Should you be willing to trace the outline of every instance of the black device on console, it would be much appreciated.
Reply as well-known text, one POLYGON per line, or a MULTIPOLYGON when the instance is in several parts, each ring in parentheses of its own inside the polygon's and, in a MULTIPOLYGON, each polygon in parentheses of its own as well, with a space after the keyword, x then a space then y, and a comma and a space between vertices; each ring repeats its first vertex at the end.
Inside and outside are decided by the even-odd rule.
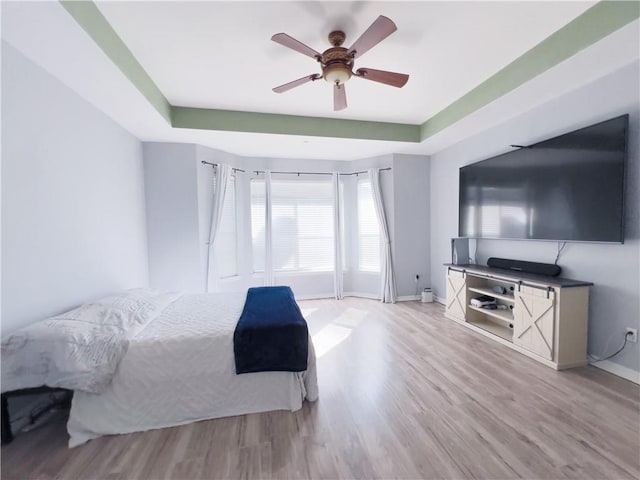
POLYGON ((550 276, 559 276, 561 272, 561 267, 555 264, 551 264, 536 262, 523 261, 519 260, 492 257, 487 260, 487 266, 494 268, 499 268, 534 274, 550 276))

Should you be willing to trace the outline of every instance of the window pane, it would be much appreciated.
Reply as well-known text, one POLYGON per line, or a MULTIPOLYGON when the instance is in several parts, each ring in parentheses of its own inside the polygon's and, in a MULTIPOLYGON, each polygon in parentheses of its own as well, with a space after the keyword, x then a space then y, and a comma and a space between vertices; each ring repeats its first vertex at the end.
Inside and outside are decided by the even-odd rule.
MULTIPOLYGON (((271 185, 272 199, 272 250, 274 271, 332 271, 334 262, 333 233, 333 198, 330 180, 282 179, 272 179, 271 185)), ((252 180, 252 219, 254 254, 254 271, 264 271, 264 179, 252 180)))
POLYGON ((227 186, 219 229, 216 235, 214 257, 217 267, 219 277, 223 278, 237 275, 237 234, 236 211, 236 200, 235 177, 231 176, 227 186))
POLYGON ((361 271, 380 272, 380 250, 381 246, 379 226, 376 214, 372 193, 370 179, 362 178, 358 180, 357 191, 358 201, 358 269, 361 271))

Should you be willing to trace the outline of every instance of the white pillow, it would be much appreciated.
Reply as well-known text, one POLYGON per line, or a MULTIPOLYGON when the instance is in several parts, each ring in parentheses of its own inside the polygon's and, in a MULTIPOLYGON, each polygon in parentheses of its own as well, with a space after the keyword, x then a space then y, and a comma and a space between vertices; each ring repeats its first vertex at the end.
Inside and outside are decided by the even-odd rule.
POLYGON ((95 393, 103 391, 110 382, 120 360, 124 355, 128 347, 128 338, 125 331, 119 325, 122 321, 123 313, 101 305, 85 305, 61 315, 38 322, 16 331, 4 338, 1 345, 2 361, 2 392, 45 385, 95 393))
POLYGON ((137 289, 110 296, 20 329, 2 339, 2 392, 45 385, 95 393, 100 393, 109 385, 118 365, 128 348, 129 341, 172 302, 179 298, 180 294, 161 292, 148 289, 137 289))
POLYGON ((129 338, 133 337, 143 329, 149 321, 158 315, 170 304, 180 297, 183 294, 176 292, 166 292, 143 288, 126 290, 124 293, 110 296, 97 300, 94 304, 106 306, 120 311, 126 314, 122 319, 122 328, 126 330, 129 338))

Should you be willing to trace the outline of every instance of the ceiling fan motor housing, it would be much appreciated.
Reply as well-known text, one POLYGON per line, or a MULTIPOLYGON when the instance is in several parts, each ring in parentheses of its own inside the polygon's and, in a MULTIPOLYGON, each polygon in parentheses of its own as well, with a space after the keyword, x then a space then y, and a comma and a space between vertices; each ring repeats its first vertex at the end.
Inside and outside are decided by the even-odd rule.
POLYGON ((322 53, 322 64, 323 78, 328 82, 334 84, 343 84, 350 79, 353 74, 352 70, 353 66, 353 57, 348 53, 348 49, 340 46, 335 46, 322 53))

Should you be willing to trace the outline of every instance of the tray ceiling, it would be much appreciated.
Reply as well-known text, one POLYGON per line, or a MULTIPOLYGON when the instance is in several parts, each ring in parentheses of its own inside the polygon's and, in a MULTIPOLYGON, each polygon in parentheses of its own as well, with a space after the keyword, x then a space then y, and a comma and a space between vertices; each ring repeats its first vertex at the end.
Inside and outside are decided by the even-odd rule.
POLYGON ((349 160, 393 153, 431 154, 633 62, 640 58, 638 7, 627 2, 553 2, 101 2, 2 2, 2 38, 143 141, 196 143, 244 156, 349 160), (283 94, 274 94, 270 88, 312 72, 319 67, 312 59, 269 41, 272 34, 284 31, 320 51, 328 46, 326 34, 337 27, 345 30, 348 46, 381 14, 392 18, 399 30, 364 55, 358 65, 410 73, 410 81, 402 90, 354 78, 347 83, 349 109, 333 113, 330 86, 320 80, 283 94))
POLYGON ((404 123, 422 123, 591 7, 596 2, 96 2, 97 6, 172 105, 207 108, 404 123), (332 29, 343 29, 347 35, 345 45, 349 45, 381 14, 391 18, 399 29, 356 61, 356 67, 368 67, 410 74, 409 83, 401 89, 353 78, 346 85, 349 107, 340 113, 332 111, 332 87, 324 81, 313 82, 282 94, 273 93, 270 88, 319 71, 317 62, 269 40, 274 33, 285 32, 319 51, 329 48, 327 36, 332 29))

